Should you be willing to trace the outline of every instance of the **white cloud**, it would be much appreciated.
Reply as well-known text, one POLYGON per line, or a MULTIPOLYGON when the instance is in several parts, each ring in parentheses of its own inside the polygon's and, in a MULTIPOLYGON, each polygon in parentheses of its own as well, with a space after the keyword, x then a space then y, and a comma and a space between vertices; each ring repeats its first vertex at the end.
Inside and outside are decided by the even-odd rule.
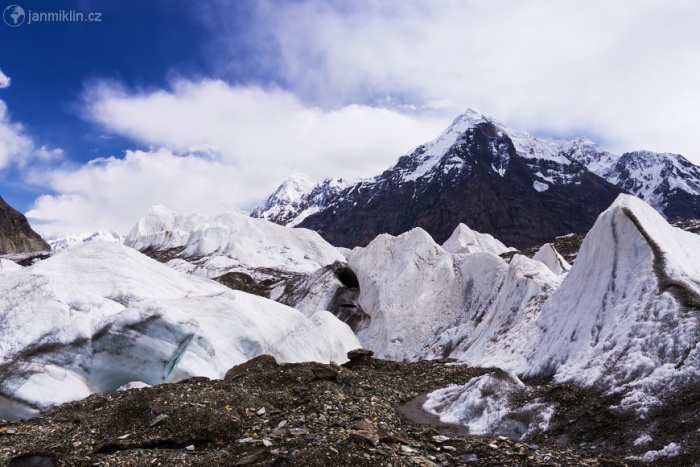
POLYGON ((11 83, 11 79, 6 75, 2 72, 1 68, 0 71, 0 89, 3 89, 9 87, 11 83))
POLYGON ((331 112, 307 106, 291 94, 278 89, 266 90, 256 87, 234 87, 219 81, 181 81, 174 84, 172 91, 160 91, 147 94, 130 94, 123 89, 105 84, 98 85, 86 95, 90 118, 102 124, 109 130, 147 144, 167 147, 177 152, 202 152, 215 155, 217 160, 236 166, 240 172, 237 182, 247 179, 258 198, 266 195, 293 170, 318 178, 371 176, 385 169, 407 150, 438 135, 449 121, 443 118, 417 117, 386 109, 351 104, 331 112))
POLYGON ((263 200, 294 170, 316 177, 375 175, 385 169, 407 150, 436 136, 448 122, 438 119, 411 116, 385 109, 352 105, 331 112, 306 106, 288 92, 250 87, 233 87, 219 81, 188 82, 183 80, 173 85, 172 91, 159 91, 147 94, 132 94, 121 88, 104 84, 96 85, 86 96, 89 117, 111 131, 162 149, 147 151, 127 151, 124 158, 98 158, 83 166, 31 172, 29 182, 46 187, 57 194, 40 196, 27 214, 34 228, 45 234, 76 233, 107 229, 126 233, 150 205, 163 204, 179 212, 217 212, 248 208, 263 200))
POLYGON ((43 234, 73 234, 109 229, 126 234, 150 205, 162 204, 181 212, 219 212, 236 210, 237 200, 247 199, 245 183, 240 183, 238 169, 196 156, 178 156, 165 149, 150 151, 127 151, 124 158, 101 158, 79 167, 32 173, 32 181, 46 186, 57 193, 56 195, 41 195, 27 214, 33 227, 43 234))
MULTIPOLYGON (((590 1, 561 0, 556 2, 495 0, 487 2, 455 0, 437 2, 422 0, 399 2, 370 1, 343 3, 308 0, 296 2, 258 2, 258 12, 251 23, 259 54, 275 58, 257 61, 271 74, 281 75, 296 94, 329 107, 390 95, 402 96, 417 103, 446 100, 460 108, 476 107, 515 128, 553 135, 590 135, 614 151, 640 149, 679 152, 700 163, 700 143, 695 135, 700 97, 700 35, 695 23, 700 14, 700 2, 660 2, 652 0, 590 1)), ((237 44, 226 34, 220 41, 236 52, 222 58, 240 70, 237 44)), ((223 23, 230 17, 220 12, 217 16, 223 23)))
POLYGON ((0 100, 0 170, 13 163, 21 163, 31 156, 35 148, 34 144, 31 138, 26 135, 22 126, 11 121, 8 115, 7 107, 4 101, 0 100))
MULTIPOLYGON (((16 165, 17 167, 24 168, 31 162, 41 162, 43 163, 60 159, 63 153, 61 149, 45 146, 38 146, 29 134, 27 134, 24 127, 19 123, 13 121, 10 117, 7 105, 4 101, 0 99, 0 170, 4 169, 11 165, 16 165)), ((0 88, 9 86, 9 79, 0 71, 0 88), (6 86, 2 86, 4 82, 6 86)))
MULTIPOLYGON (((160 149, 148 151, 127 151, 125 157, 98 158, 84 165, 31 172, 27 181, 51 190, 56 194, 40 196, 27 214, 34 228, 44 234, 80 233, 108 229, 126 234, 150 205, 163 204, 179 212, 217 212, 248 208, 262 201, 293 171, 302 172, 317 178, 341 176, 352 178, 362 175, 373 175, 385 169, 407 150, 436 136, 448 122, 438 118, 412 116, 385 109, 351 104, 331 112, 307 106, 291 94, 277 89, 267 90, 256 87, 234 87, 219 81, 181 82, 174 83, 172 90, 140 94, 130 92, 118 86, 97 83, 85 96, 88 116, 110 131, 160 149)), ((55 153, 43 149, 44 157, 49 158, 55 153)))

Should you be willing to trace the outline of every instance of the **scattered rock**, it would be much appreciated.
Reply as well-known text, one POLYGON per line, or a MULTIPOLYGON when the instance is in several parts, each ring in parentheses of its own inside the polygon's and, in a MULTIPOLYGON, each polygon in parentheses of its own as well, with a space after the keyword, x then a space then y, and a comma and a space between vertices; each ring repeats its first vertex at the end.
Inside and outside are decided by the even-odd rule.
POLYGON ((326 380, 335 380, 338 375, 338 371, 331 367, 324 367, 320 368, 316 368, 312 369, 312 372, 317 379, 326 380))
POLYGON ((266 368, 279 366, 274 356, 267 354, 263 354, 236 366, 235 366, 228 370, 224 378, 225 381, 230 381, 250 370, 254 368, 266 368))
POLYGON ((150 422, 149 427, 154 427, 161 424, 171 417, 168 416, 170 415, 162 414, 160 415, 159 415, 154 419, 150 422))
POLYGON ((370 350, 359 348, 361 349, 356 349, 348 352, 347 355, 348 359, 353 360, 359 359, 370 358, 374 355, 374 352, 370 350))

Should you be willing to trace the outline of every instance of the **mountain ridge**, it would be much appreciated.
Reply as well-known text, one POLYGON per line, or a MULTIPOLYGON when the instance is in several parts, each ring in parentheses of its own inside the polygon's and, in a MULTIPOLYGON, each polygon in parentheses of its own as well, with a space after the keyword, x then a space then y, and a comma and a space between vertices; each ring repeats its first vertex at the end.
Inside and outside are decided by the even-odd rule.
POLYGON ((609 206, 619 193, 630 193, 646 200, 669 217, 700 217, 700 169, 679 155, 636 151, 617 156, 605 150, 586 137, 568 141, 539 139, 527 133, 512 130, 496 120, 471 109, 457 117, 441 135, 400 157, 394 165, 377 176, 349 181, 331 178, 316 184, 296 184, 292 203, 277 194, 284 187, 288 188, 293 184, 287 180, 264 204, 250 211, 252 217, 264 218, 283 225, 305 227, 317 231, 332 244, 343 247, 363 246, 380 233, 398 235, 415 227, 423 227, 441 244, 460 222, 518 248, 544 244, 557 236, 572 233, 584 233, 591 228, 596 217, 609 206), (536 229, 530 234, 523 234, 522 229, 536 229))

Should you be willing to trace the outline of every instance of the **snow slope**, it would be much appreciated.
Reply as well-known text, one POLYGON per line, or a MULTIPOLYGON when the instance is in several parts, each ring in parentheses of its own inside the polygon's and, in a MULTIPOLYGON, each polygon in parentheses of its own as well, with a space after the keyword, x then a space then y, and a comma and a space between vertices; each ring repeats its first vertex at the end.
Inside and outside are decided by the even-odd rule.
POLYGON ((340 252, 321 238, 317 233, 306 229, 289 229, 263 219, 255 219, 242 214, 232 213, 213 215, 201 215, 197 214, 181 215, 163 206, 155 206, 150 208, 125 239, 124 244, 141 251, 159 252, 174 259, 170 265, 182 271, 209 278, 216 277, 231 271, 250 272, 255 269, 268 268, 289 272, 310 273, 322 267, 345 259, 340 252))
POLYGON ((116 243, 93 242, 67 250, 25 269, 0 274, 0 418, 25 417, 56 404, 81 398, 93 392, 111 391, 135 380, 151 385, 180 380, 191 376, 222 377, 230 367, 262 353, 270 353, 281 362, 346 360, 346 352, 361 346, 350 329, 327 312, 318 312, 308 318, 295 310, 263 298, 235 291, 209 280, 183 275, 131 249, 116 243))
POLYGON ((22 266, 8 259, 0 258, 0 273, 5 272, 20 270, 22 269, 22 266))
POLYGON ((251 217, 262 218, 272 218, 285 219, 290 217, 290 213, 302 210, 305 198, 308 196, 317 184, 310 178, 302 174, 293 174, 279 186, 275 192, 270 196, 264 205, 253 209, 251 213, 251 217))

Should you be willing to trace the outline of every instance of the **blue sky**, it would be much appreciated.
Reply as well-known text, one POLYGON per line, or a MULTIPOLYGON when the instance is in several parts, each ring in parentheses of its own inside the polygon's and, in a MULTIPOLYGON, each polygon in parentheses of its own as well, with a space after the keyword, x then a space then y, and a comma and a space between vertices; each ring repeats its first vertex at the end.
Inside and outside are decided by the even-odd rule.
POLYGON ((311 0, 205 0, 196 2, 175 0, 17 1, 26 13, 69 11, 100 14, 100 22, 36 22, 12 28, 0 22, 0 195, 29 216, 33 226, 45 234, 113 229, 125 233, 151 204, 164 204, 178 211, 210 212, 248 208, 264 199, 289 173, 302 172, 314 178, 372 176, 389 166, 405 151, 436 136, 458 114, 472 106, 516 129, 551 137, 587 136, 613 152, 643 149, 680 153, 696 163, 700 162, 700 143, 695 135, 700 104, 700 36, 694 23, 700 9, 693 1, 605 1, 409 0, 398 3, 374 0, 351 2, 311 0))
MULTIPOLYGON (((28 24, 12 29, 0 23, 0 39, 3 45, 0 55, 1 70, 13 80, 11 86, 1 91, 0 96, 6 103, 13 121, 21 123, 38 145, 59 148, 75 163, 84 163, 98 156, 120 154, 124 149, 142 147, 137 142, 104 132, 99 126, 82 117, 81 99, 86 87, 95 80, 113 80, 134 88, 153 89, 166 86, 170 75, 181 74, 189 76, 212 75, 214 71, 203 50, 210 35, 199 20, 193 19, 192 3, 178 0, 149 2, 134 0, 111 0, 96 2, 74 1, 47 2, 34 0, 20 2, 25 12, 52 12, 56 11, 97 12, 101 14, 99 22, 51 22, 28 24)), ((28 210, 37 194, 46 188, 17 182, 18 171, 3 172, 3 197, 22 210, 28 210)))

